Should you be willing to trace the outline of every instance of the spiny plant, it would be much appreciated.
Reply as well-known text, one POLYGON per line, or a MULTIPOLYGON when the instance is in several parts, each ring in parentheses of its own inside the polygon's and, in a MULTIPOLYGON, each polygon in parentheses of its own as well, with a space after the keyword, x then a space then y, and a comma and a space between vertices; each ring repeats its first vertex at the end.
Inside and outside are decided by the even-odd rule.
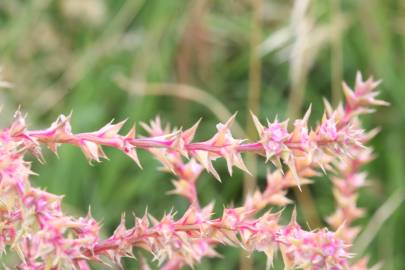
POLYGON ((20 269, 90 269, 90 262, 121 265, 121 257, 134 257, 134 249, 143 249, 153 254, 162 269, 179 269, 185 266, 194 266, 205 257, 219 256, 215 249, 219 245, 239 246, 250 253, 255 251, 264 252, 268 259, 268 267, 272 266, 273 256, 280 252, 286 269, 327 269, 331 270, 348 269, 367 269, 367 258, 354 261, 350 248, 360 228, 352 226, 353 221, 362 216, 364 211, 357 206, 358 189, 366 184, 366 174, 361 172, 362 166, 373 158, 372 149, 365 144, 376 134, 376 129, 369 132, 363 130, 358 116, 373 112, 373 106, 388 104, 376 99, 378 82, 371 78, 365 81, 358 73, 354 90, 343 84, 346 102, 334 108, 326 101, 324 116, 314 128, 307 127, 311 108, 289 128, 288 121, 268 121, 264 126, 257 116, 251 114, 259 136, 257 141, 251 142, 233 137, 230 129, 235 115, 226 122, 217 125, 217 132, 208 141, 192 142, 199 122, 187 130, 164 128, 158 118, 148 124, 141 124, 149 135, 137 138, 135 125, 126 135, 118 134, 125 122, 109 123, 97 131, 74 134, 70 124, 70 116, 61 115, 49 128, 42 130, 29 130, 24 117, 18 110, 10 126, 0 131, 0 253, 13 252, 19 256, 19 263, 10 267, 20 269), (28 151, 42 161, 41 145, 45 145, 56 154, 60 144, 69 144, 79 147, 90 162, 107 158, 102 148, 106 146, 119 149, 131 158, 141 167, 136 150, 146 150, 162 163, 164 169, 175 176, 173 193, 188 198, 189 207, 180 218, 172 211, 158 219, 147 213, 142 217, 135 217, 134 226, 126 229, 124 216, 113 234, 104 240, 100 235, 100 224, 89 214, 84 217, 75 217, 64 214, 61 207, 62 197, 31 186, 29 178, 33 173, 24 157, 28 151), (263 191, 257 190, 248 196, 241 207, 225 208, 221 216, 214 219, 213 203, 204 206, 199 203, 196 182, 204 169, 220 181, 220 176, 213 165, 214 160, 224 158, 231 176, 234 166, 249 173, 241 155, 246 152, 258 154, 274 164, 277 169, 267 174, 267 185, 263 191), (281 224, 282 211, 271 211, 270 206, 285 206, 293 202, 286 196, 288 188, 312 183, 311 179, 322 171, 332 174, 333 191, 336 201, 336 211, 326 219, 330 227, 307 231, 297 224, 295 210, 288 224, 281 224))

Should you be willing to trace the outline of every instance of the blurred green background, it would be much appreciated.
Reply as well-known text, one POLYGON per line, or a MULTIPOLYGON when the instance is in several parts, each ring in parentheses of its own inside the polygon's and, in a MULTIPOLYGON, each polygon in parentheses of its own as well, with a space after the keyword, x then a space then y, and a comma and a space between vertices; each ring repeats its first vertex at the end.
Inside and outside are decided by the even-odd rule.
MULTIPOLYGON (((149 121, 157 115, 174 126, 190 126, 203 116, 196 140, 208 139, 215 130, 215 124, 228 116, 227 112, 238 112, 238 124, 254 139, 249 116, 250 109, 259 113, 261 117, 298 117, 312 102, 313 108, 312 124, 323 114, 322 98, 326 97, 336 103, 340 96, 340 81, 344 79, 352 86, 356 71, 382 79, 381 96, 393 105, 365 118, 365 125, 368 129, 378 126, 383 129, 372 142, 378 157, 368 166, 370 186, 361 192, 359 204, 367 209, 367 216, 357 223, 368 226, 371 217, 390 196, 405 187, 405 88, 405 0, 299 0, 295 1, 275 0, 104 0, 0 0, 0 63, 3 77, 14 84, 14 89, 0 91, 0 103, 3 107, 0 125, 5 126, 18 106, 28 113, 31 127, 45 127, 60 114, 73 111, 73 129, 77 132, 97 129, 112 119, 120 120, 128 118, 130 122, 149 121)), ((138 169, 128 158, 113 150, 106 150, 111 160, 89 166, 79 149, 64 145, 60 152, 60 160, 47 151, 45 166, 33 161, 34 170, 41 175, 33 177, 34 184, 57 194, 65 194, 66 211, 79 215, 85 214, 90 204, 94 216, 103 222, 103 231, 106 235, 114 229, 122 213, 142 215, 147 207, 150 213, 158 217, 175 207, 181 213, 187 206, 185 199, 164 194, 171 189, 170 176, 156 170, 158 164, 149 154, 139 153, 144 170, 138 169)), ((386 221, 371 242, 365 253, 370 255, 372 264, 383 261, 383 269, 405 269, 405 216, 403 207, 386 212, 386 221)), ((199 181, 199 195, 203 205, 214 200, 219 213, 224 205, 242 203, 244 174, 238 172, 231 178, 225 176, 222 185, 205 172, 199 181)), ((310 187, 318 215, 325 217, 333 211, 334 205, 329 179, 323 177, 310 187)), ((219 248, 226 259, 206 259, 196 269, 239 269, 240 250, 231 248, 219 248)), ((266 170, 261 159, 257 165, 258 185, 264 187, 266 170)), ((263 254, 255 254, 254 269, 264 269, 265 261, 263 254)), ((225 163, 215 162, 220 174, 227 175, 225 163)), ((136 269, 136 263, 125 261, 128 269, 136 269)))

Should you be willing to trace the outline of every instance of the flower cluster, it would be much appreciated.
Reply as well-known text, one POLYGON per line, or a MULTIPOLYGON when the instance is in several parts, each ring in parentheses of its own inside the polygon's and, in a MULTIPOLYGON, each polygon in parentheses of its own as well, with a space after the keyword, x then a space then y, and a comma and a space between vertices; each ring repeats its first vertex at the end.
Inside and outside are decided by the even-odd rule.
POLYGON ((230 130, 236 115, 232 116, 227 122, 218 124, 216 133, 208 140, 201 142, 193 142, 199 121, 188 130, 163 128, 159 118, 147 124, 141 124, 149 136, 137 137, 135 125, 125 136, 119 133, 125 122, 108 124, 97 131, 75 134, 70 125, 70 116, 60 116, 49 128, 42 130, 29 130, 21 113, 17 112, 11 125, 0 132, 0 254, 10 249, 19 255, 21 261, 16 267, 20 269, 90 269, 89 262, 114 263, 120 265, 122 257, 134 257, 133 248, 141 248, 152 253, 163 269, 179 269, 186 265, 193 266, 203 258, 217 256, 216 245, 238 245, 249 252, 259 251, 266 254, 270 268, 275 252, 281 252, 286 269, 361 269, 367 269, 366 258, 352 265, 350 246, 358 230, 350 226, 352 221, 362 216, 362 210, 356 207, 357 189, 365 184, 365 174, 358 172, 360 166, 371 159, 371 150, 364 145, 373 135, 363 131, 358 120, 358 115, 370 113, 374 105, 386 105, 384 101, 376 100, 375 88, 379 84, 371 79, 364 82, 359 74, 354 91, 344 84, 346 103, 334 109, 326 102, 326 111, 320 123, 312 129, 307 126, 311 111, 310 107, 304 117, 295 121, 289 130, 288 121, 280 122, 276 120, 263 125, 257 116, 251 115, 260 138, 254 142, 248 142, 244 139, 235 139, 230 130), (28 150, 42 161, 41 144, 48 146, 56 154, 60 144, 70 144, 79 147, 90 162, 107 158, 102 147, 107 146, 121 150, 141 167, 136 151, 142 149, 151 153, 163 166, 163 170, 175 175, 173 193, 187 198, 190 203, 188 210, 180 217, 171 212, 159 220, 147 213, 142 218, 136 217, 133 228, 125 228, 125 217, 112 235, 106 239, 100 238, 100 224, 89 215, 79 218, 66 215, 61 209, 61 197, 31 186, 29 178, 32 173, 28 162, 23 159, 28 150), (225 208, 221 216, 214 219, 213 204, 201 207, 195 183, 204 169, 220 181, 220 177, 212 162, 221 158, 225 160, 231 176, 234 166, 249 173, 241 155, 246 152, 256 153, 276 165, 276 170, 268 173, 266 189, 249 194, 241 207, 225 208), (337 209, 327 220, 333 230, 322 228, 306 232, 295 220, 295 211, 289 224, 281 225, 282 212, 273 212, 265 208, 272 206, 284 206, 293 202, 286 196, 289 188, 312 183, 311 178, 319 173, 318 169, 337 172, 333 180, 337 209))

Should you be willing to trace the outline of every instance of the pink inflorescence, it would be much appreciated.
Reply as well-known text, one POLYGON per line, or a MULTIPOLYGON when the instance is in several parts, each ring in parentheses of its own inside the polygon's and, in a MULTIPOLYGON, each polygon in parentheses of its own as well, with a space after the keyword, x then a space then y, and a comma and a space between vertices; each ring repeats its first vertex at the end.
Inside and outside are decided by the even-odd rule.
MULTIPOLYGON (((18 254, 19 262, 12 268, 23 269, 90 269, 89 262, 114 263, 120 265, 122 257, 134 257, 133 248, 141 248, 153 254, 162 269, 178 269, 186 265, 193 266, 205 257, 219 256, 215 249, 219 245, 240 246, 249 253, 257 251, 266 253, 269 268, 275 254, 280 250, 286 269, 367 269, 367 258, 354 263, 350 261, 350 247, 360 228, 350 226, 354 220, 362 216, 363 210, 356 206, 357 190, 365 184, 366 175, 358 170, 372 158, 372 152, 365 145, 375 132, 365 133, 361 127, 357 116, 372 112, 372 106, 387 104, 375 99, 377 82, 370 79, 364 82, 359 74, 354 91, 343 85, 347 103, 334 109, 327 103, 325 113, 319 124, 313 130, 308 127, 310 108, 303 118, 295 121, 292 130, 288 129, 288 121, 280 122, 276 120, 264 126, 256 116, 252 116, 260 138, 255 142, 248 142, 244 139, 235 139, 230 131, 235 115, 226 122, 217 125, 217 132, 208 140, 201 142, 192 142, 199 123, 187 130, 163 128, 158 118, 149 124, 141 124, 149 136, 137 137, 135 125, 126 135, 118 134, 125 122, 107 124, 98 131, 74 134, 70 125, 70 117, 61 116, 46 130, 28 130, 23 116, 18 111, 11 126, 0 131, 0 255, 9 250, 18 254), (170 193, 188 198, 190 208, 180 217, 171 211, 159 220, 147 213, 142 217, 136 217, 133 228, 126 228, 124 216, 114 233, 106 239, 100 238, 100 225, 90 215, 78 218, 67 215, 61 211, 62 197, 31 186, 29 178, 32 173, 29 163, 23 159, 28 150, 42 161, 41 144, 47 145, 55 154, 60 144, 70 144, 79 147, 90 162, 106 158, 103 145, 119 149, 141 166, 136 150, 141 149, 148 151, 161 162, 164 170, 174 175, 174 188, 170 193), (212 162, 220 158, 225 159, 230 175, 235 167, 248 172, 241 155, 246 152, 260 154, 277 167, 276 171, 268 172, 266 188, 262 191, 258 190, 247 196, 243 205, 235 208, 225 208, 221 216, 214 219, 213 204, 200 206, 196 185, 199 176, 204 169, 220 181, 220 177, 212 162), (332 179, 337 208, 327 220, 333 230, 322 228, 307 232, 295 221, 295 211, 290 224, 281 225, 281 212, 266 211, 267 206, 284 206, 293 202, 286 196, 289 188, 312 183, 311 178, 319 173, 319 169, 325 171, 332 170, 335 174, 332 179)), ((146 264, 141 257, 140 262, 146 264)))

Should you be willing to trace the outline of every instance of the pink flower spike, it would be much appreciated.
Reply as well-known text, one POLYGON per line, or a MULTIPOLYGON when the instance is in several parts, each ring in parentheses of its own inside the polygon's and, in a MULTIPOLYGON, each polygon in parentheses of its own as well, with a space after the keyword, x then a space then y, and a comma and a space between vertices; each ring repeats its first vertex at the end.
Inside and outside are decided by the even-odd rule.
MULTIPOLYGON (((186 130, 163 126, 159 117, 143 126, 149 135, 137 137, 135 124, 125 136, 120 134, 124 121, 115 124, 111 122, 96 131, 73 133, 70 122, 71 116, 60 115, 48 128, 41 130, 27 130, 25 117, 18 110, 10 127, 0 130, 0 257, 7 251, 17 254, 15 263, 10 269, 42 270, 47 269, 71 270, 76 269, 89 270, 93 263, 102 263, 109 267, 113 264, 120 266, 123 257, 134 257, 134 250, 141 249, 150 253, 163 269, 179 269, 186 266, 194 267, 205 257, 219 256, 215 249, 220 245, 238 246, 248 252, 264 252, 270 268, 274 257, 280 250, 286 269, 320 270, 367 269, 367 259, 351 262, 351 246, 360 229, 355 223, 366 211, 358 206, 359 189, 368 185, 367 173, 362 171, 362 167, 374 158, 372 149, 366 146, 369 140, 376 134, 375 130, 367 132, 362 129, 359 115, 371 112, 374 106, 387 104, 376 99, 378 83, 371 78, 365 81, 358 74, 354 90, 343 86, 347 102, 334 108, 329 103, 325 103, 325 115, 318 125, 312 128, 308 127, 311 106, 302 119, 297 119, 289 132, 287 120, 270 122, 264 127, 253 113, 253 121, 259 134, 259 140, 250 142, 232 137, 231 126, 236 117, 235 113, 227 122, 218 124, 216 133, 207 141, 193 142, 199 122, 186 130), (23 159, 29 151, 42 160, 41 144, 47 146, 57 154, 58 147, 63 144, 70 144, 81 149, 89 162, 105 159, 104 147, 110 147, 120 150, 141 167, 136 151, 140 149, 151 153, 163 166, 162 170, 173 174, 174 193, 187 199, 188 207, 183 215, 173 210, 159 219, 147 213, 141 217, 134 217, 134 225, 126 228, 124 215, 115 231, 108 237, 103 237, 100 224, 89 214, 83 217, 75 217, 62 212, 62 197, 31 186, 30 177, 33 173, 29 163, 23 159), (246 152, 260 155, 273 162, 277 168, 272 173, 268 173, 266 187, 248 194, 244 203, 236 207, 226 207, 222 214, 214 213, 214 204, 202 205, 198 199, 197 180, 204 169, 218 179, 220 175, 213 166, 213 161, 219 159, 226 161, 228 171, 232 175, 234 166, 247 171, 241 155, 246 152), (283 207, 294 202, 288 195, 289 188, 312 183, 313 177, 320 174, 320 169, 331 175, 336 209, 326 220, 331 230, 322 227, 311 231, 303 229, 297 221, 295 209, 289 224, 282 225, 283 211, 271 212, 271 206, 283 207)), ((143 268, 148 269, 147 263, 140 263, 143 268)))

